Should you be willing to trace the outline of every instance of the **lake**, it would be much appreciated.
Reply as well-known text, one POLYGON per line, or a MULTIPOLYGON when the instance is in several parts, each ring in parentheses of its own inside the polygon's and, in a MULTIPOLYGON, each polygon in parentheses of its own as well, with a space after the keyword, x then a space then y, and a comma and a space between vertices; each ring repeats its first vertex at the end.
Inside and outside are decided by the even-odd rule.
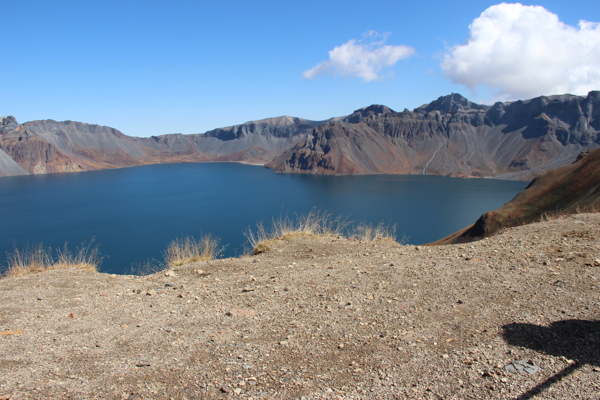
POLYGON ((399 175, 329 176, 294 174, 276 174, 262 167, 231 163, 194 163, 154 165, 120 169, 73 173, 23 176, 0 178, 0 272, 6 268, 6 253, 17 247, 40 243, 55 248, 68 243, 71 250, 93 239, 104 259, 100 271, 119 274, 129 272, 133 266, 153 260, 162 260, 164 251, 171 240, 188 236, 199 238, 202 233, 209 233, 220 238, 222 245, 226 245, 224 256, 238 256, 245 251, 245 231, 261 221, 268 223, 274 218, 304 214, 315 208, 355 222, 395 224, 398 238, 406 237, 409 244, 422 244, 439 239, 472 223, 483 213, 500 207, 526 187, 527 182, 486 179, 465 179, 431 176, 399 175))

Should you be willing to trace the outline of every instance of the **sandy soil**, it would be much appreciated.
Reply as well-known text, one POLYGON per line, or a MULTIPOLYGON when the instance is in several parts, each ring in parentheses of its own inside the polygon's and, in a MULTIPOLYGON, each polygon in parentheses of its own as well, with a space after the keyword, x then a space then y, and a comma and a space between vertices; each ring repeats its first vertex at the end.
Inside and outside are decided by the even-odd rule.
POLYGON ((600 399, 600 214, 583 214, 507 230, 492 238, 471 244, 440 247, 403 246, 387 241, 365 243, 337 238, 305 238, 276 242, 270 251, 261 255, 197 263, 147 277, 119 276, 74 270, 55 270, 33 275, 0 280, 0 399, 93 399, 211 399, 216 398, 273 399, 600 399), (531 374, 508 372, 523 359, 531 374))

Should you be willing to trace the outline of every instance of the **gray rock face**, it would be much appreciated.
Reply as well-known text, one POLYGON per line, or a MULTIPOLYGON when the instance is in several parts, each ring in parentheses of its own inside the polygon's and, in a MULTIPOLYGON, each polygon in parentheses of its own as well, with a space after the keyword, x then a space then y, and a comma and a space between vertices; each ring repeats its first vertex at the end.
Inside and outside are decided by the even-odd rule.
POLYGON ((343 120, 319 126, 302 142, 266 165, 279 172, 298 172, 328 174, 376 174, 381 173, 426 174, 472 177, 497 177, 517 179, 529 179, 541 171, 563 166, 574 161, 579 153, 600 146, 600 92, 594 91, 585 96, 563 95, 537 98, 509 103, 497 103, 492 106, 475 104, 458 94, 445 96, 411 111, 396 112, 386 107, 376 105, 358 110, 343 120))

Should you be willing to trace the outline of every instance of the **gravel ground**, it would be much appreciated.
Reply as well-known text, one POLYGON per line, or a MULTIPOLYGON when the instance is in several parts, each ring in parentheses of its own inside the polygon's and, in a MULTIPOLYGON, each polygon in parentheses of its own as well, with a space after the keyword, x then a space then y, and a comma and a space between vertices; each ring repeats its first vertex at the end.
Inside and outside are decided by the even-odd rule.
POLYGON ((112 275, 69 269, 0 280, 0 399, 211 399, 215 398, 274 399, 600 399, 600 214, 581 214, 503 231, 497 236, 473 244, 436 247, 403 246, 389 241, 363 242, 332 237, 306 237, 276 241, 268 252, 258 255, 196 263, 146 277, 112 275))

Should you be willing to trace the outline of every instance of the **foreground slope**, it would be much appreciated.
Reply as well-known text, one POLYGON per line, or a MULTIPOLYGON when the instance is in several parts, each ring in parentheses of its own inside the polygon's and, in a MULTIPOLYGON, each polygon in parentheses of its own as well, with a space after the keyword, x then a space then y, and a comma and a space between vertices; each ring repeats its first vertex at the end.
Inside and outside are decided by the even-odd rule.
POLYGON ((278 172, 297 172, 325 174, 424 174, 471 177, 499 177, 513 179, 530 179, 541 171, 556 168, 572 162, 580 152, 600 146, 600 91, 592 91, 585 97, 572 95, 544 96, 525 101, 506 103, 499 102, 491 106, 475 104, 458 94, 451 94, 411 111, 396 112, 384 106, 376 105, 361 109, 344 119, 319 126, 303 141, 266 165, 278 172))
POLYGON ((389 241, 363 242, 327 237, 275 241, 269 251, 260 255, 204 262, 183 266, 169 273, 143 277, 109 275, 75 270, 55 270, 33 275, 0 280, 0 398, 216 399, 221 398, 287 399, 381 399, 385 398, 446 399, 493 399, 532 398, 532 389, 542 392, 535 399, 597 399, 600 392, 600 273, 600 214, 583 214, 505 230, 498 235, 472 244, 431 247, 402 246, 389 241), (529 360, 541 370, 525 375, 509 373, 504 367, 517 360, 529 360))
POLYGON ((561 214, 569 214, 584 212, 600 211, 600 148, 581 154, 575 162, 564 167, 549 171, 532 181, 528 187, 521 192, 511 201, 497 210, 483 214, 474 224, 431 244, 465 243, 492 235, 501 229, 525 224, 545 218, 561 214))

